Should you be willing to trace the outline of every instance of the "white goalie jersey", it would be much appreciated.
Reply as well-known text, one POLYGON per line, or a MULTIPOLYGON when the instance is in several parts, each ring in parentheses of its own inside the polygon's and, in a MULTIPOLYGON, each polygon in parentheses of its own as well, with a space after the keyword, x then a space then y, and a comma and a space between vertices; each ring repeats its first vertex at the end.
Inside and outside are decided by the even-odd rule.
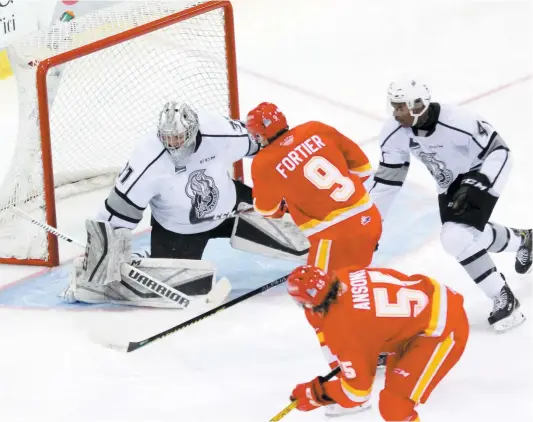
MULTIPOLYGON (((491 193, 498 197, 502 187, 498 183, 503 172, 508 171, 510 158, 508 147, 491 125, 476 114, 457 106, 434 103, 430 105, 438 118, 430 131, 420 130, 413 127, 402 127, 393 117, 386 123, 379 136, 381 154, 379 166, 375 174, 371 193, 382 215, 385 216, 396 194, 402 186, 408 171, 411 155, 419 159, 428 169, 435 180, 439 194, 444 193, 459 176, 472 171, 479 171, 486 175, 492 184, 491 193)), ((506 177, 501 177, 502 185, 506 177)))
POLYGON ((204 232, 221 224, 222 220, 214 220, 191 225, 191 218, 200 219, 211 215, 231 212, 236 203, 236 192, 234 183, 229 172, 234 162, 257 152, 258 145, 250 139, 244 125, 240 122, 205 112, 198 112, 199 126, 195 152, 190 156, 186 165, 176 166, 170 155, 159 140, 155 130, 138 144, 118 177, 115 185, 96 219, 108 221, 114 227, 135 228, 142 218, 144 210, 150 205, 153 218, 166 229, 175 233, 188 234, 204 232))

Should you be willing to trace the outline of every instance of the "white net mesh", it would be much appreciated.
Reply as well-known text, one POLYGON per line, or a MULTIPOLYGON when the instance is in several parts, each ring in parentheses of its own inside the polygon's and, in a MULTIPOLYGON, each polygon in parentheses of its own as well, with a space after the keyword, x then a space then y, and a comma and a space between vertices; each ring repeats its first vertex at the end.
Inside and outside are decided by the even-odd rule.
MULTIPOLYGON (((170 100, 185 101, 195 108, 203 108, 228 115, 230 100, 223 9, 216 9, 76 59, 49 70, 47 78, 54 180, 56 188, 67 186, 66 193, 56 190, 56 197, 112 183, 115 174, 124 163, 135 141, 141 134, 155 130, 159 113, 164 103, 170 100)), ((195 6, 198 2, 180 0, 166 3, 152 2, 128 2, 81 17, 32 34, 9 48, 10 59, 15 69, 19 91, 20 114, 18 139, 11 166, 0 189, 0 257, 47 259, 46 233, 42 230, 20 220, 8 210, 14 206, 21 207, 44 222, 43 171, 35 79, 36 67, 29 64, 123 32, 127 30, 195 6)))

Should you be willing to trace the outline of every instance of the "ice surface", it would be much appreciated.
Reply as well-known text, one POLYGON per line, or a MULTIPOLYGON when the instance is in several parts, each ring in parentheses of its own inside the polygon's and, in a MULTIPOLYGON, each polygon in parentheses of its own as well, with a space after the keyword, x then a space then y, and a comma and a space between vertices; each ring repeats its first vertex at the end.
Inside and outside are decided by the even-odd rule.
MULTIPOLYGON (((0 419, 4 421, 171 422, 266 421, 284 407, 295 384, 329 372, 315 339, 300 310, 280 286, 133 353, 121 354, 99 347, 88 340, 90 333, 101 332, 119 339, 139 340, 191 316, 177 311, 63 305, 55 298, 68 276, 70 260, 81 253, 77 246, 61 244, 62 267, 35 275, 37 269, 0 266, 0 419)), ((532 58, 529 34, 530 10, 527 1, 377 0, 371 2, 304 0, 272 0, 265 2, 234 0, 239 68, 241 115, 261 101, 273 101, 283 109, 292 125, 314 118, 331 124, 355 140, 364 141, 364 148, 375 165, 379 157, 376 142, 368 141, 377 134, 386 111, 385 90, 391 76, 411 71, 424 77, 433 88, 433 100, 467 103, 495 126, 514 151, 514 168, 493 220, 516 227, 531 227, 532 94, 531 90, 532 58)), ((434 183, 421 165, 413 162, 404 192, 392 211, 376 262, 408 273, 423 272, 445 282, 464 294, 472 328, 470 341, 463 358, 420 410, 422 421, 532 421, 530 398, 533 392, 531 320, 505 335, 492 334, 485 320, 492 306, 459 265, 441 249, 434 183)), ((229 276, 238 294, 283 275, 296 264, 232 251, 225 240, 210 243, 205 256, 216 260, 220 274, 229 276)), ((103 190, 60 201, 58 212, 59 230, 83 239, 83 219, 92 216, 107 193, 103 190)), ((0 81, 0 128, 4 165, 10 160, 17 119, 15 80, 0 81)), ((494 256, 531 319, 531 278, 514 274, 512 254, 494 256)), ((293 410, 283 421, 325 421, 321 410, 305 414, 293 410)), ((370 411, 345 419, 356 421, 381 421, 376 405, 370 411)), ((140 226, 135 248, 143 249, 147 242, 147 216, 140 226)), ((373 394, 374 405, 383 380, 379 374, 373 394)))

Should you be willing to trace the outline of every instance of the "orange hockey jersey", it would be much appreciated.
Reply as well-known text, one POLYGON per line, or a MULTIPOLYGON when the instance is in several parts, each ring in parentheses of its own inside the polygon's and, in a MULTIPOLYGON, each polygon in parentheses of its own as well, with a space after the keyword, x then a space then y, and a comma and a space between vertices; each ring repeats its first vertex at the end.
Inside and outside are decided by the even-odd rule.
POLYGON ((307 319, 315 329, 322 348, 332 367, 340 366, 343 374, 338 380, 327 382, 326 392, 337 402, 346 407, 362 404, 369 399, 375 374, 378 355, 383 352, 400 353, 410 340, 420 335, 445 339, 455 326, 454 315, 465 315, 461 312, 454 311, 463 307, 463 297, 449 288, 426 276, 419 274, 408 276, 397 271, 389 269, 370 268, 363 270, 353 267, 340 270, 336 273, 343 286, 342 292, 324 317, 306 309, 307 319))
POLYGON ((294 221, 307 237, 348 218, 367 210, 372 206, 372 202, 362 182, 371 175, 371 167, 367 157, 357 144, 333 128, 320 122, 312 121, 293 128, 258 153, 252 163, 252 170, 254 205, 256 211, 266 216, 276 216, 284 199, 294 221))

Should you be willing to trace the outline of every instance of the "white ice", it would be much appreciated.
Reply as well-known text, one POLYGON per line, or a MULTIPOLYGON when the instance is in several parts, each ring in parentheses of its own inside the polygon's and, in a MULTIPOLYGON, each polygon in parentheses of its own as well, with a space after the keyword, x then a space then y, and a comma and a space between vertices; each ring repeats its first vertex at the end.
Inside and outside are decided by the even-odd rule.
MULTIPOLYGON (((375 137, 386 114, 385 85, 397 74, 411 72, 430 83, 435 101, 462 103, 484 115, 506 139, 514 153, 514 168, 493 219, 513 227, 531 227, 532 93, 532 45, 529 32, 531 8, 528 1, 496 0, 375 0, 371 2, 306 0, 234 0, 239 70, 241 116, 262 100, 274 102, 286 113, 291 125, 313 119, 327 122, 361 143, 375 165, 379 157, 375 137)), ((160 310, 96 311, 33 310, 6 306, 0 309, 0 420, 8 422, 42 420, 92 422, 267 421, 288 403, 288 396, 294 385, 329 371, 302 311, 298 309, 281 288, 244 302, 131 354, 120 354, 93 344, 87 337, 97 331, 122 339, 139 340, 187 318, 182 312, 160 310)), ((531 319, 516 330, 496 336, 485 322, 492 304, 439 245, 436 201, 431 221, 421 220, 420 226, 401 236, 398 227, 388 227, 397 234, 386 247, 399 253, 385 265, 408 273, 421 272, 435 277, 464 294, 472 328, 469 344, 461 361, 419 410, 422 421, 533 421, 530 398, 533 391, 531 319), (423 247, 402 255, 401 248, 411 238, 421 237, 421 233, 430 233, 423 247)), ((58 210, 59 229, 83 239, 83 219, 92 216, 108 192, 104 190, 60 202, 58 210)), ((7 167, 15 137, 17 110, 14 78, 0 82, 0 127, 3 167, 7 167)), ((531 279, 514 274, 512 253, 493 257, 531 318, 531 279)), ((420 164, 412 164, 407 184, 417 185, 426 204, 435 199, 432 179, 420 164)), ((1 287, 37 272, 36 268, 0 266, 1 287)), ((373 396, 374 409, 346 420, 381 421, 375 401, 384 380, 378 375, 373 396)), ((321 409, 311 413, 291 412, 283 421, 325 421, 321 409)), ((81 253, 75 246, 61 244, 62 263, 81 253)), ((275 268, 265 265, 265 283, 274 279, 275 268)), ((140 229, 148 227, 146 217, 140 229)))

